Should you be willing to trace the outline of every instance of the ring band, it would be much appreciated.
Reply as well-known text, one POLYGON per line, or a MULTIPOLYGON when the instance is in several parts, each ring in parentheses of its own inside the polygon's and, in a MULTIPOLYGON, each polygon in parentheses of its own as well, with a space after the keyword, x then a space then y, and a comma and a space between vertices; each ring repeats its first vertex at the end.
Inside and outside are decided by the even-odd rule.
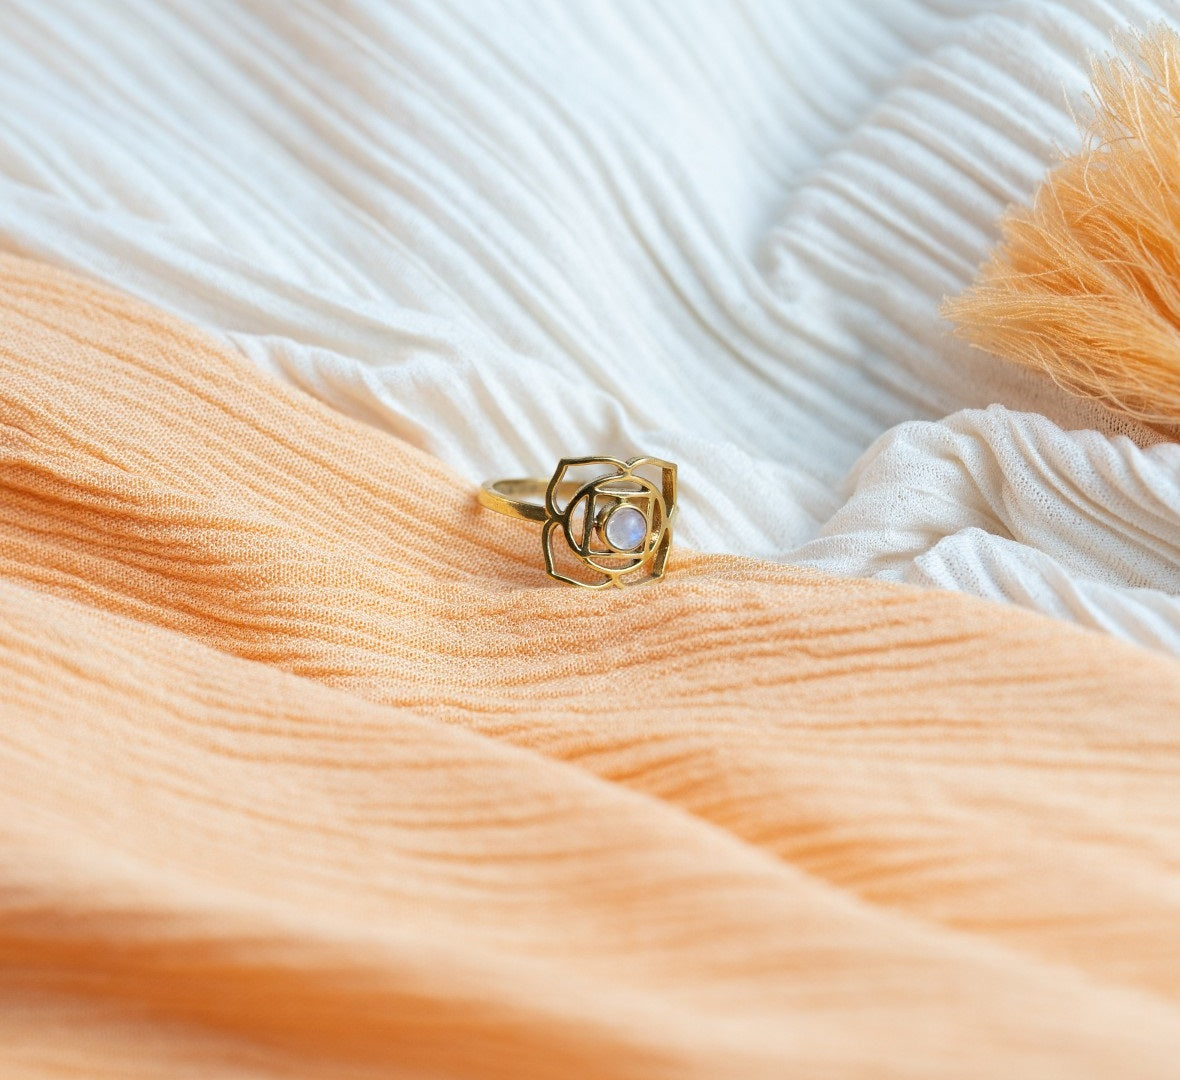
POLYGON ((672 540, 672 527, 676 512, 677 466, 646 455, 625 460, 604 456, 562 459, 550 480, 535 478, 507 479, 484 482, 477 496, 485 508, 511 517, 544 524, 542 542, 547 573, 558 580, 585 588, 624 587, 637 581, 658 579, 664 575, 672 540))
MULTIPOLYGON (((549 517, 544 501, 549 482, 539 478, 524 478, 484 482, 480 490, 479 502, 487 508, 514 518, 545 523, 549 517)), ((567 497, 576 490, 576 485, 570 481, 561 486, 567 497)))

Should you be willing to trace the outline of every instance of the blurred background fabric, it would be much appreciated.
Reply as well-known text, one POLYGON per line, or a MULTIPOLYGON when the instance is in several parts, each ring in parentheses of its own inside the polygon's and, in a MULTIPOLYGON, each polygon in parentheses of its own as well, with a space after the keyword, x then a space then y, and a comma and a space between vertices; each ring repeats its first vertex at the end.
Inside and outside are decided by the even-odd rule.
POLYGON ((684 488, 680 540, 689 546, 949 588, 1023 605, 1180 653, 1180 447, 951 338, 937 308, 971 281, 1008 203, 1025 199, 1060 153, 1077 144, 1091 57, 1110 48, 1111 34, 1177 16, 1174 3, 1131 0, 851 0, 541 3, 518 0, 292 3, 2 0, 0 44, 0 247, 87 273, 196 322, 266 371, 433 454, 468 478, 545 473, 563 454, 646 452, 680 462, 684 488))

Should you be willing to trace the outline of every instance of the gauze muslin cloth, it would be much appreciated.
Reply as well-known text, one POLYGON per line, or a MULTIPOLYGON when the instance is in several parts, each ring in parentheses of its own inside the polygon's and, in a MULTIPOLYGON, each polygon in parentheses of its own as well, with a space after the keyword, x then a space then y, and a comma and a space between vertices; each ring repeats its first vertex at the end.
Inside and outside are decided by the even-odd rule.
MULTIPOLYGON (((1180 560, 1175 511, 1142 534, 1152 506, 1135 504, 1131 523, 1107 512, 1135 495, 1083 471, 1028 471, 1038 513, 1069 526, 1042 529, 1035 518, 996 519, 972 471, 950 472, 925 451, 945 436, 911 441, 904 483, 887 499, 849 498, 848 471, 892 426, 1000 403, 1016 411, 1006 422, 980 427, 984 458, 1020 460, 1026 441, 1056 442, 1067 459, 1077 429, 1124 430, 1050 385, 951 342, 937 306, 972 280, 1007 202, 1026 198, 1061 148, 1075 144, 1091 55, 1109 48, 1111 32, 1176 17, 1175 3, 1144 0, 840 0, 539 4, 524 0, 357 0, 281 4, 6 0, 0 24, 0 244, 115 282, 218 333, 258 364, 344 411, 404 437, 477 482, 491 475, 533 475, 563 454, 648 452, 680 463, 686 492, 681 534, 693 547, 800 562, 822 529, 824 569, 863 574, 865 540, 889 554, 898 534, 927 536, 926 581, 1029 605, 1180 653, 1175 579, 1152 558, 1122 562, 1107 552, 1151 545, 1174 567, 1180 560), (946 505, 995 531, 948 538, 925 526, 946 505), (1101 524, 1070 512, 1076 494, 1096 506, 1101 524)), ((1151 498, 1180 507, 1175 448, 1151 498)), ((1138 446, 1127 444, 1124 473, 1139 469, 1138 446)), ((1125 432, 1145 446, 1152 436, 1130 425, 1125 432)))
POLYGON ((537 529, 479 509, 471 486, 426 454, 269 379, 170 315, 47 266, 5 257, 0 264, 0 1065, 4 1077, 427 1077, 710 1078, 721 1076, 1164 1078, 1173 1076, 1180 1032, 1179 665, 1173 660, 1027 612, 958 595, 679 550, 663 583, 590 596, 542 575, 537 529))

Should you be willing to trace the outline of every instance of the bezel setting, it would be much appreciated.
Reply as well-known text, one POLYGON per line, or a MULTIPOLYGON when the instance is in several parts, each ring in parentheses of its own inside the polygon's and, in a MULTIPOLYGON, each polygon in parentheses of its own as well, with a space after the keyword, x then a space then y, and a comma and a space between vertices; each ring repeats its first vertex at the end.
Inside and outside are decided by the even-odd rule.
POLYGON ((625 460, 597 456, 561 459, 546 489, 545 504, 548 518, 542 534, 547 573, 558 580, 585 588, 625 587, 636 582, 663 577, 672 540, 672 526, 676 511, 676 465, 656 458, 641 456, 625 460), (625 508, 643 515, 644 537, 632 547, 617 546, 608 535, 609 521, 625 508), (571 485, 567 475, 576 470, 592 477, 579 485, 563 504, 559 496, 571 485), (574 559, 569 561, 590 571, 583 577, 573 577, 573 567, 559 566, 559 543, 574 559))

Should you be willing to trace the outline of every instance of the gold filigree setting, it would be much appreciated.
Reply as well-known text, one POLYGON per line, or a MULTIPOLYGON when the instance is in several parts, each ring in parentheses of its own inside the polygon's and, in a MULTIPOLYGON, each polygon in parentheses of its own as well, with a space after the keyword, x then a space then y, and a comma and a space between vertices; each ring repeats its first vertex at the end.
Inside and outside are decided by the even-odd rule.
POLYGON ((585 588, 625 587, 664 576, 672 541, 672 527, 676 513, 677 466, 647 455, 624 460, 606 456, 561 459, 550 480, 507 480, 484 483, 479 496, 483 506, 517 517, 543 522, 542 543, 547 573, 557 580, 585 588), (544 505, 517 496, 538 495, 543 487, 544 505))

